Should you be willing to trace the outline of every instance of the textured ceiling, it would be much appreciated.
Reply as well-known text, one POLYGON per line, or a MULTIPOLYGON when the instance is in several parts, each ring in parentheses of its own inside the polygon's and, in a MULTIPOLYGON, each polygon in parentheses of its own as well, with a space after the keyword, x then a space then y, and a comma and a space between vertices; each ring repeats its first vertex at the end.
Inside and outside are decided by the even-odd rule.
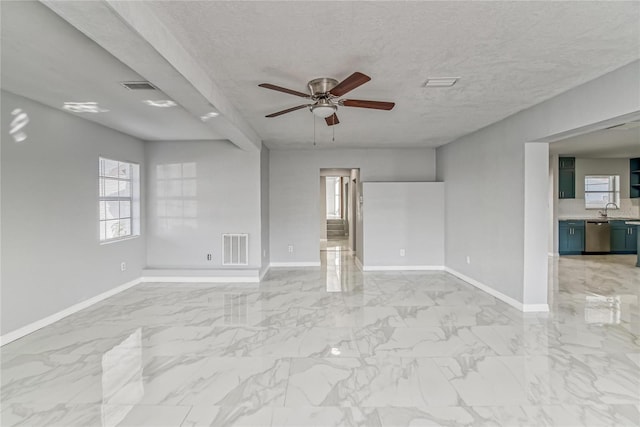
POLYGON ((146 99, 159 100, 168 98, 162 91, 130 91, 121 86, 118 82, 146 80, 37 1, 21 2, 3 2, 1 18, 2 89, 27 97, 60 110, 64 102, 98 102, 100 106, 110 111, 98 114, 74 114, 81 117, 145 140, 167 140, 220 139, 219 135, 181 107, 167 108, 150 107, 141 102, 146 99))
MULTIPOLYGON (((622 66, 640 57, 640 4, 636 2, 212 2, 147 2, 156 15, 219 85, 270 148, 308 147, 314 139, 313 115, 304 109, 276 118, 264 118, 266 114, 305 103, 304 99, 260 88, 257 84, 266 82, 305 92, 306 81, 319 77, 331 77, 341 80, 356 70, 368 74, 373 80, 348 94, 349 98, 396 101, 396 109, 388 112, 343 107, 339 109, 340 124, 335 127, 335 144, 344 147, 433 147, 441 145, 622 66), (453 88, 424 89, 425 79, 436 76, 460 76, 460 80, 453 88)), ((321 146, 331 145, 331 131, 322 120, 317 120, 316 139, 321 146)))

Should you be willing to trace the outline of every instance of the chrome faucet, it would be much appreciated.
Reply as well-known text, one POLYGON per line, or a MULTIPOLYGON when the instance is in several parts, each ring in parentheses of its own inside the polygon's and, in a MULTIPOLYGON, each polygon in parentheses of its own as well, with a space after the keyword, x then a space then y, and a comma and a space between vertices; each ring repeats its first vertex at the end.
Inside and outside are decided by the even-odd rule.
POLYGON ((605 207, 604 213, 601 211, 599 212, 602 217, 607 218, 608 216, 608 209, 609 205, 612 205, 616 208, 614 209, 619 209, 618 205, 616 203, 610 202, 611 203, 607 203, 605 207))

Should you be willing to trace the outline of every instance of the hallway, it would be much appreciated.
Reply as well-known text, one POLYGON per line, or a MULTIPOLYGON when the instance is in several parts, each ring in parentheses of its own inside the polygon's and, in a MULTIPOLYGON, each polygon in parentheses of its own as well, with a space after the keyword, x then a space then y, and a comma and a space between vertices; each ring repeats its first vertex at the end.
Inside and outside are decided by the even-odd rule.
POLYGON ((272 269, 263 283, 218 285, 172 284, 142 284, 2 348, 2 425, 117 425, 194 426, 204 425, 315 426, 494 425, 632 426, 640 422, 638 394, 640 387, 640 343, 638 337, 638 269, 623 272, 603 268, 597 259, 559 259, 550 314, 525 315, 445 272, 361 273, 348 251, 323 250, 321 269, 272 269), (620 297, 617 305, 609 300, 589 299, 599 291, 606 297, 620 297))

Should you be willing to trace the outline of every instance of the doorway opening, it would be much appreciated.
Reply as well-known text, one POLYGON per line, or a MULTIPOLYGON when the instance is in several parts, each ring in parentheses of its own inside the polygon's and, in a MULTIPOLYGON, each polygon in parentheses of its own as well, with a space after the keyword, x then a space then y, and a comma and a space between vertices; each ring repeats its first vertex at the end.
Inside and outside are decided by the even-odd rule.
POLYGON ((321 221, 320 232, 320 245, 321 251, 355 251, 357 230, 356 223, 356 203, 358 192, 359 170, 343 168, 320 169, 320 217, 321 221))

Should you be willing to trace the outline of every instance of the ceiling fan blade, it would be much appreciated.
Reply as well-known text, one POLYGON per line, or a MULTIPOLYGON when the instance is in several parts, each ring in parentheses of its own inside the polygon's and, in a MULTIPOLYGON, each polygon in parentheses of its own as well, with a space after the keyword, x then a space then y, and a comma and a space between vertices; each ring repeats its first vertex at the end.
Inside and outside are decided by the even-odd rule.
POLYGON ((284 110, 274 113, 267 115, 264 117, 270 118, 275 117, 294 111, 304 108, 308 107, 309 105, 304 104, 306 105, 301 105, 284 110))
POLYGON ((308 94, 285 88, 271 84, 267 83, 262 83, 264 84, 259 84, 259 87, 261 87, 277 91, 282 92, 293 95, 306 98, 310 98, 310 95, 308 94))
POLYGON ((345 79, 332 89, 330 91, 331 94, 338 97, 342 96, 347 93, 354 89, 371 80, 371 78, 359 72, 355 72, 345 79))
POLYGON ((365 100, 356 100, 350 99, 352 100, 345 100, 340 103, 343 105, 349 107, 367 108, 372 109, 386 110, 390 110, 394 108, 395 103, 391 102, 371 101, 365 100))
POLYGON ((328 126, 331 126, 339 124, 340 122, 336 114, 334 113, 333 115, 325 118, 325 120, 328 126))

